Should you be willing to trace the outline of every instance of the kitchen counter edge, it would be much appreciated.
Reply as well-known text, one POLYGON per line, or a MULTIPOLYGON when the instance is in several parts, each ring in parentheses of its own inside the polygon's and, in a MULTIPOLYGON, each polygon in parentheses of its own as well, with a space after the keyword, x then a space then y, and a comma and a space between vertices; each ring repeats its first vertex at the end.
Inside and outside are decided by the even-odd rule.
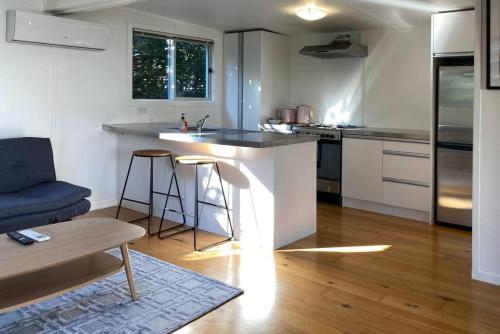
MULTIPOLYGON (((319 137, 307 135, 291 134, 284 134, 272 132, 245 131, 220 128, 217 129, 217 133, 211 135, 208 130, 206 135, 201 137, 194 133, 183 133, 176 129, 176 124, 170 123, 130 123, 126 124, 102 124, 103 130, 121 134, 141 136, 159 139, 161 134, 180 134, 189 135, 191 134, 189 142, 224 145, 241 147, 260 148, 267 148, 313 142, 319 140, 319 137)), ((181 139, 177 140, 172 139, 174 141, 186 141, 181 139)))

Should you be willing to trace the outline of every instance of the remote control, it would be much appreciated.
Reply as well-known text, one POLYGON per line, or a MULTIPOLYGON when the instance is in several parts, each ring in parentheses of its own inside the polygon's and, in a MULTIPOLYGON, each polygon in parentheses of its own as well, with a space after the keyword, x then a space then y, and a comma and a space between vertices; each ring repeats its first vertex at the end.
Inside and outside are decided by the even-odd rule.
POLYGON ((23 235, 17 232, 10 232, 6 234, 12 239, 24 245, 28 245, 33 244, 34 240, 23 235))
POLYGON ((51 239, 50 238, 50 237, 46 235, 40 233, 30 229, 28 229, 24 230, 18 231, 18 233, 33 240, 37 242, 43 242, 51 239))

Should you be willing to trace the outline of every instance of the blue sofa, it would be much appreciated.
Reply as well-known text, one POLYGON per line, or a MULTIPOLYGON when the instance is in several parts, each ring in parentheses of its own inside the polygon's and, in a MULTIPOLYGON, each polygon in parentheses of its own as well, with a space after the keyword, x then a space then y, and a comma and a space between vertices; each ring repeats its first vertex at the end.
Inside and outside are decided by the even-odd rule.
POLYGON ((35 138, 28 137, 24 138, 0 139, 0 233, 4 233, 54 223, 67 221, 74 217, 90 211, 90 203, 86 198, 91 195, 90 189, 74 185, 69 183, 56 180, 52 149, 50 140, 46 138, 35 138))

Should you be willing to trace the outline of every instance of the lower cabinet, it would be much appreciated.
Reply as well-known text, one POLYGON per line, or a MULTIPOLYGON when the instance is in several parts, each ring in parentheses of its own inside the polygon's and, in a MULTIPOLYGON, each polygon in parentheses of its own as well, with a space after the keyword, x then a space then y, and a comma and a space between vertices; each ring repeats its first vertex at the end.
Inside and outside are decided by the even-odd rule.
POLYGON ((430 185, 431 179, 430 144, 398 142, 387 140, 364 139, 354 138, 343 138, 342 181, 342 197, 351 199, 365 201, 377 204, 424 212, 430 212, 430 185))
POLYGON ((382 185, 381 181, 382 169, 382 141, 350 138, 344 138, 342 145, 342 196, 374 202, 380 202, 382 199, 382 185))
POLYGON ((382 203, 393 206, 416 210, 429 212, 430 208, 430 188, 425 186, 419 186, 408 184, 394 182, 382 181, 382 203))

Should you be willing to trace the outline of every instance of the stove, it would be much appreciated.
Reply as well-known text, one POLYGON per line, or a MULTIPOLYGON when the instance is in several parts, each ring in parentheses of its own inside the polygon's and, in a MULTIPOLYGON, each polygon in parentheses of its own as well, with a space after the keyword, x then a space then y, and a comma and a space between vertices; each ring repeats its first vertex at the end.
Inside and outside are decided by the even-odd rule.
POLYGON ((318 142, 317 155, 317 196, 318 200, 341 205, 341 185, 342 153, 342 130, 347 129, 357 128, 357 126, 347 125, 310 124, 309 124, 305 125, 295 125, 291 130, 295 133, 321 136, 318 142))
POLYGON ((341 141, 342 135, 342 129, 348 129, 357 128, 357 126, 351 125, 339 125, 317 124, 302 124, 293 126, 292 131, 295 133, 303 134, 318 135, 321 139, 326 140, 337 141, 341 141))

